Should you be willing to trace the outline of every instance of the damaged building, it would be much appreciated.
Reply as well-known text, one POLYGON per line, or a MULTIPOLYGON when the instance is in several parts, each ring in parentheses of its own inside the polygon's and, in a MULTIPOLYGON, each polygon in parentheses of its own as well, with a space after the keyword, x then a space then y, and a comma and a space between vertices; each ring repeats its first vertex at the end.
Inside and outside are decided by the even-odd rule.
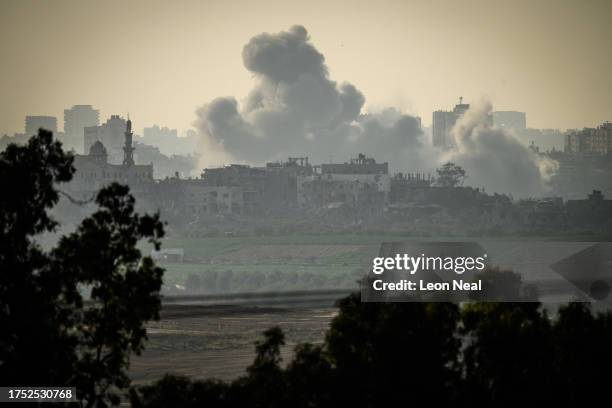
POLYGON ((298 178, 312 175, 314 170, 307 157, 290 157, 286 162, 268 162, 265 167, 255 167, 234 164, 218 168, 205 169, 202 174, 201 179, 203 183, 209 186, 230 186, 238 188, 242 191, 243 198, 246 208, 245 213, 253 215, 258 214, 275 214, 296 211, 298 207, 298 178))
POLYGON ((201 179, 182 179, 178 176, 159 181, 156 185, 156 204, 163 212, 177 215, 197 217, 204 216, 231 215, 247 215, 251 212, 245 205, 243 187, 227 185, 209 185, 201 179))
POLYGON ((378 163, 372 158, 368 158, 363 154, 359 154, 357 158, 351 159, 350 162, 339 164, 323 164, 310 175, 298 177, 297 183, 298 201, 300 208, 312 208, 330 206, 340 206, 344 205, 372 211, 382 211, 387 202, 391 189, 391 179, 388 172, 388 163, 378 163))

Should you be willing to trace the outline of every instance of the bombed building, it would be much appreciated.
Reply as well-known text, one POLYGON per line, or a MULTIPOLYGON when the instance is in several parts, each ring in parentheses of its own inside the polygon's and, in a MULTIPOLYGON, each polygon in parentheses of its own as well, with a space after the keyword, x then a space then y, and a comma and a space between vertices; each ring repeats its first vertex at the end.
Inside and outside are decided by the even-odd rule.
POLYGON ((380 211, 387 202, 391 188, 390 177, 388 171, 388 163, 378 163, 372 158, 368 158, 363 154, 359 154, 357 158, 351 159, 350 162, 339 164, 323 164, 310 175, 302 175, 298 177, 298 201, 300 208, 307 208, 327 206, 341 206, 345 205, 360 209, 366 209, 370 211, 380 211))
POLYGON ((252 214, 253 210, 245 206, 244 189, 239 186, 225 185, 209 185, 201 179, 182 179, 178 176, 158 181, 155 185, 155 205, 166 214, 194 218, 223 215, 232 215, 239 216, 252 214))

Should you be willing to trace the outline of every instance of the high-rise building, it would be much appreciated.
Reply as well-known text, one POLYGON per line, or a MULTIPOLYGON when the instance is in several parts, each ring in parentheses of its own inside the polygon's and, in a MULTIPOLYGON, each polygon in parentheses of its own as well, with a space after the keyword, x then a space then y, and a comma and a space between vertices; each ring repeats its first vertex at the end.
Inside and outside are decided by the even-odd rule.
POLYGON ((104 124, 97 126, 84 127, 84 150, 88 152, 96 141, 100 141, 105 147, 107 151, 109 164, 119 164, 123 163, 125 135, 127 124, 126 120, 117 115, 112 115, 104 124))
POLYGON ((33 135, 38 133, 38 129, 41 128, 52 131, 54 134, 57 133, 57 118, 50 116, 25 116, 25 134, 29 137, 33 135))
POLYGON ((599 155, 604 155, 612 153, 612 123, 606 122, 596 128, 585 128, 581 130, 571 130, 566 133, 565 140, 565 153, 577 153, 599 155))
POLYGON ((441 110, 433 112, 432 125, 432 141, 434 146, 445 149, 453 147, 455 144, 451 131, 457 120, 469 109, 470 105, 463 103, 463 97, 459 97, 459 103, 454 107, 453 111, 441 111, 441 110))
POLYGON ((511 111, 497 111, 492 113, 493 121, 493 125, 501 128, 508 129, 512 129, 518 131, 522 131, 526 129, 526 116, 525 112, 511 111))
POLYGON ((84 128, 86 127, 99 126, 99 111, 95 109, 90 105, 74 105, 72 108, 64 110, 64 142, 67 147, 75 149, 78 153, 85 152, 83 144, 84 136, 84 128))

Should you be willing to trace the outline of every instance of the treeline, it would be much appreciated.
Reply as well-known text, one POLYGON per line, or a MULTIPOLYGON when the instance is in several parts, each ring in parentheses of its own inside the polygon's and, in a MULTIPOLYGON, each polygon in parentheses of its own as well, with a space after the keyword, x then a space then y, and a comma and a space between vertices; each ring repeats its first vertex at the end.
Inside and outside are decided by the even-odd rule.
POLYGON ((536 405, 583 406, 606 400, 612 360, 612 314, 593 313, 587 303, 571 303, 561 308, 553 319, 538 303, 470 303, 462 307, 449 303, 362 303, 355 293, 339 302, 339 315, 333 319, 323 345, 301 344, 296 347, 293 359, 284 365, 279 351, 284 344, 284 335, 279 328, 270 328, 255 345, 256 355, 245 375, 231 382, 212 380, 192 380, 183 376, 168 375, 154 384, 132 388, 129 396, 134 407, 310 407, 343 407, 440 406, 492 406, 511 407, 536 405))

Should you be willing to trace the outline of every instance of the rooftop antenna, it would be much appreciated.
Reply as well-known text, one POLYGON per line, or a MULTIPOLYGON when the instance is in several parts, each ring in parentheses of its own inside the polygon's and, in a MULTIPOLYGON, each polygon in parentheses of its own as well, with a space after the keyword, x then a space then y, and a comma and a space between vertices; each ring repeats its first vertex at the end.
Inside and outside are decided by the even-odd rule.
POLYGON ((463 96, 460 96, 459 99, 459 104, 461 105, 463 101, 463 96))

